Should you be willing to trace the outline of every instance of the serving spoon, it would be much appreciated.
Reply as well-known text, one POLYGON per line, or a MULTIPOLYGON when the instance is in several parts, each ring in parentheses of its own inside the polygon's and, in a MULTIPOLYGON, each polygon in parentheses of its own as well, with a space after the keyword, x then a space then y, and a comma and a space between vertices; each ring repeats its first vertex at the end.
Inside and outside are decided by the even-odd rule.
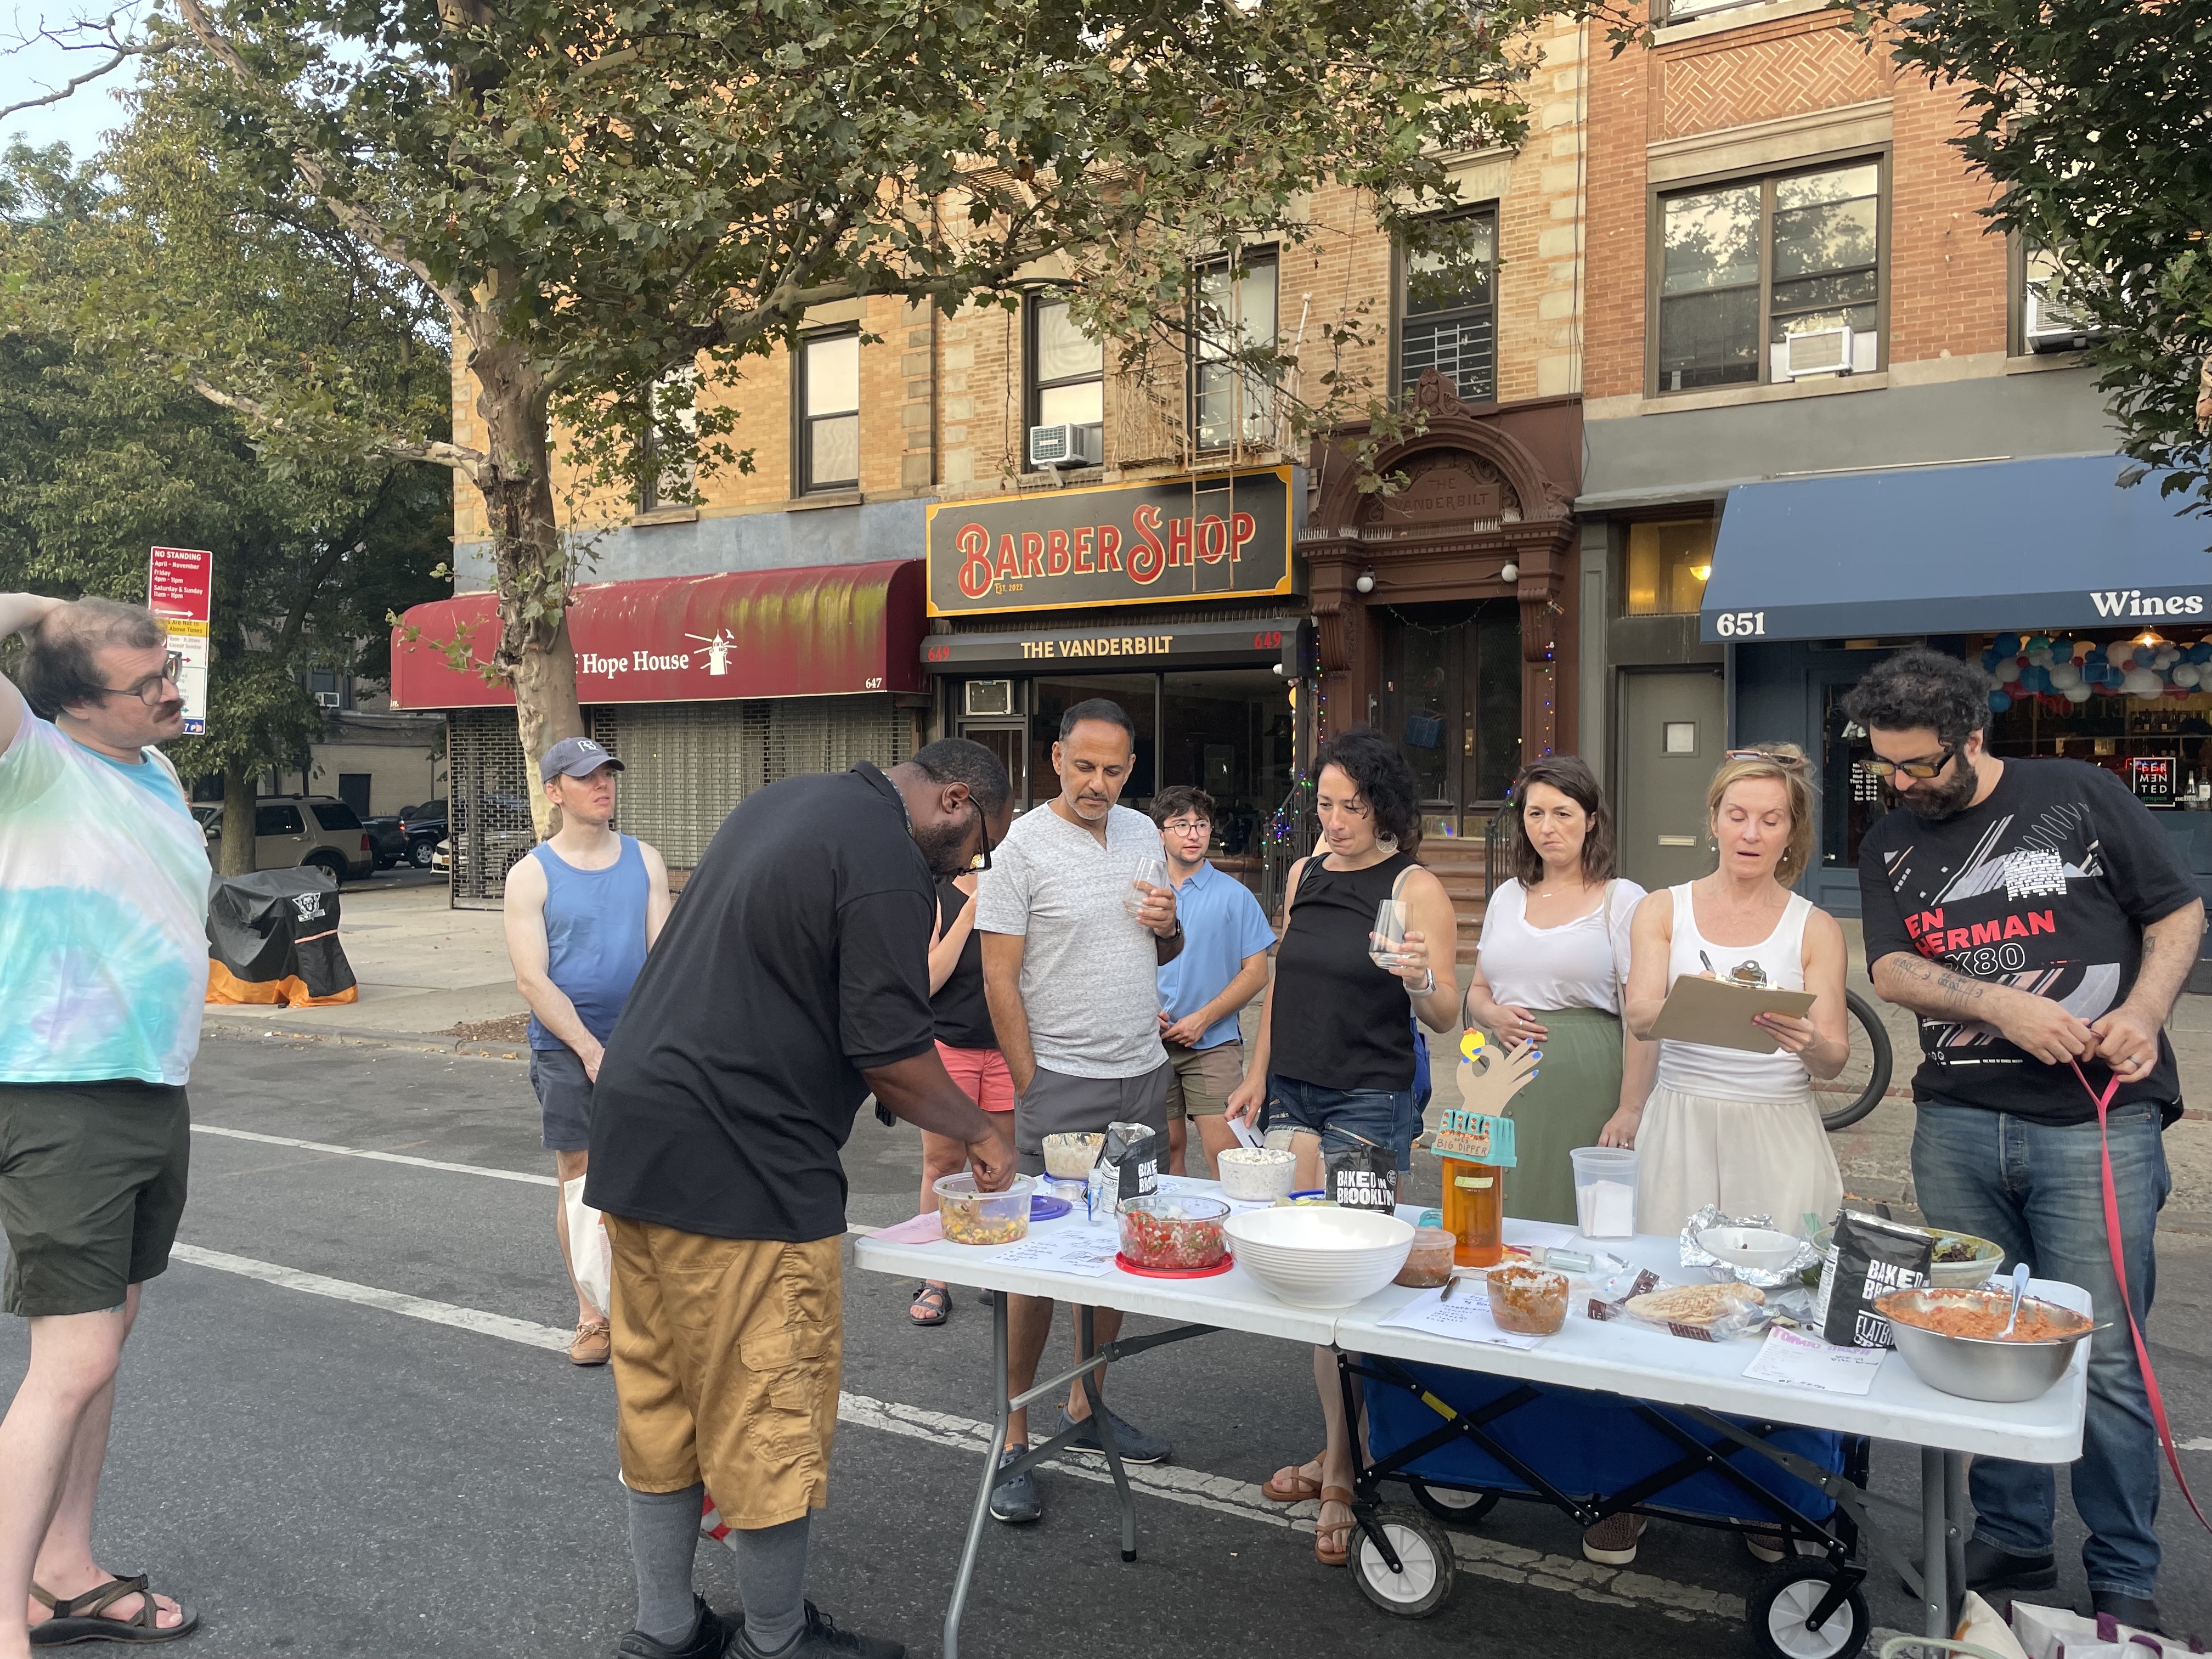
POLYGON ((2031 1272, 2028 1263, 2022 1261, 2016 1265, 2012 1275, 2012 1301, 2009 1318, 1997 1340, 2008 1340, 2015 1328, 2021 1304, 2031 1277, 2031 1272))

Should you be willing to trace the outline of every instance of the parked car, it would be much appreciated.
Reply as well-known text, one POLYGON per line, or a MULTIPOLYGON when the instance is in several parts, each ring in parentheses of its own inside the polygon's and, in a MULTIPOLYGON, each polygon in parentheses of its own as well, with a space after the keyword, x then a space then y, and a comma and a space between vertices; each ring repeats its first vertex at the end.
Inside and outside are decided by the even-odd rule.
MULTIPOLYGON (((502 872, 538 843, 529 802, 520 797, 495 793, 480 797, 477 804, 482 845, 490 867, 502 872)), ((462 837, 458 835, 443 835, 433 844, 431 868, 448 870, 455 868, 455 842, 462 837)), ((439 827, 442 830, 449 827, 442 820, 439 827)))
MULTIPOLYGON (((377 868, 372 840, 352 808, 343 801, 326 796, 262 797, 255 807, 256 866, 263 870, 306 865, 320 867, 336 881, 368 878, 377 868)), ((210 861, 219 866, 225 811, 217 805, 207 816, 205 832, 210 861)))
POLYGON ((443 798, 402 808, 398 816, 400 827, 407 843, 404 857, 416 868, 434 867, 434 850, 447 834, 447 803, 443 798))
POLYGON ((362 825, 370 836, 376 867, 380 872, 406 860, 410 844, 398 815, 375 815, 362 818, 362 825))

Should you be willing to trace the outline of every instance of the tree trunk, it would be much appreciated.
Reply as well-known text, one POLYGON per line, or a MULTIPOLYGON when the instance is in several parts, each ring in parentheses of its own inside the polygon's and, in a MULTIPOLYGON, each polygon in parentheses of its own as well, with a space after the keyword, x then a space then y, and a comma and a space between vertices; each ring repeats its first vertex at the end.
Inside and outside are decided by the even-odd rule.
POLYGON ((254 774, 248 763, 234 759, 225 767, 222 822, 223 830, 220 844, 220 875, 232 877, 252 873, 258 868, 256 830, 257 800, 254 774))
POLYGON ((534 826, 541 840, 557 830, 556 813, 536 783, 538 762, 556 741, 584 734, 575 684, 575 660, 565 619, 571 574, 570 562, 555 520, 550 465, 550 437, 546 386, 524 351, 512 345, 496 344, 472 349, 468 365, 482 387, 477 408, 485 422, 489 463, 476 477, 490 525, 501 633, 493 661, 514 689, 534 826))

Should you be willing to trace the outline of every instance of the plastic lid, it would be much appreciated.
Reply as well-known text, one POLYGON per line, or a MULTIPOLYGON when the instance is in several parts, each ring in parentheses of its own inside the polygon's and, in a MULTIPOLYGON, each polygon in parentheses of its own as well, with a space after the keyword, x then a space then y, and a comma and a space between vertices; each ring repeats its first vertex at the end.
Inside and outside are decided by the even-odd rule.
POLYGON ((1423 1225, 1417 1228, 1413 1241, 1413 1249, 1418 1249, 1455 1246, 1456 1241, 1454 1234, 1440 1226, 1423 1225))

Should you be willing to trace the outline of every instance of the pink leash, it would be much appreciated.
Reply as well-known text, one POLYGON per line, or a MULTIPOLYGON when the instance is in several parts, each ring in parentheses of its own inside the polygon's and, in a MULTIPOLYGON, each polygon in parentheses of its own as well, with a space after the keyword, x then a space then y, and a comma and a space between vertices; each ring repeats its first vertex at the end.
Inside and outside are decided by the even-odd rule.
POLYGON ((2212 1524, 2197 1502, 2183 1473, 2160 1388, 2142 1333, 2132 1309, 2122 1244, 2121 1225, 2107 1133, 2107 1109, 2121 1081, 2116 1071, 2101 1096, 2090 1085, 2078 1061, 2069 1061, 2075 1075, 2095 1103, 2100 1140, 2102 1198, 2111 1258, 2151 1412, 2169 1466, 2187 1504, 2201 1524, 2212 1532, 2212 1524))

